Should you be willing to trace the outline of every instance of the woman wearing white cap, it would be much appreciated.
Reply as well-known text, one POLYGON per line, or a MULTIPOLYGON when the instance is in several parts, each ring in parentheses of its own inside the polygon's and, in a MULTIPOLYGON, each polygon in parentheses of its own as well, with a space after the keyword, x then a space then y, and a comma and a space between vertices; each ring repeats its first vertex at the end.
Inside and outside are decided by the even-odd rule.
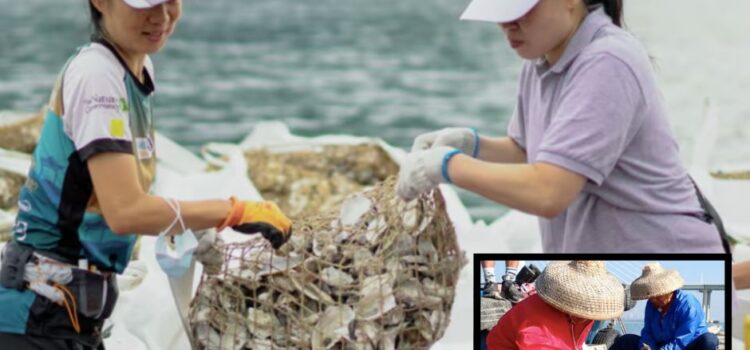
POLYGON ((631 284, 630 289, 632 300, 649 300, 645 310, 644 325, 640 335, 628 334, 621 336, 610 349, 619 350, 640 350, 644 349, 659 350, 715 350, 719 344, 718 336, 708 332, 704 313, 700 303, 693 295, 679 289, 684 285, 684 281, 677 270, 665 270, 658 262, 645 265, 642 275, 631 284))
POLYGON ((163 253, 157 256, 160 266, 171 277, 178 277, 188 269, 196 243, 192 230, 230 227, 244 233, 262 233, 275 248, 284 243, 291 232, 291 222, 273 203, 218 200, 179 202, 150 195, 148 191, 154 177, 155 157, 151 103, 154 90, 154 70, 149 56, 163 47, 173 32, 181 14, 181 0, 89 0, 94 32, 91 43, 79 48, 63 68, 51 97, 41 137, 35 150, 28 180, 21 192, 13 240, 5 248, 0 271, 0 347, 4 349, 85 349, 102 348, 102 325, 113 309, 118 295, 114 275, 122 272, 128 264, 137 234, 160 235, 156 249, 167 233, 175 235, 175 243, 184 255, 180 260, 163 253))
POLYGON ((498 23, 510 45, 525 61, 521 72, 515 111, 508 127, 508 137, 492 138, 468 128, 449 128, 421 135, 415 139, 412 151, 403 162, 397 188, 401 197, 408 200, 442 183, 452 183, 502 204, 540 217, 543 248, 545 252, 723 252, 722 241, 709 213, 708 205, 704 205, 680 160, 680 154, 668 122, 665 109, 648 54, 634 37, 622 28, 622 0, 473 0, 461 18, 498 23))
POLYGON ((575 261, 567 262, 557 261, 550 263, 536 281, 536 294, 528 297, 512 308, 500 319, 487 336, 487 348, 491 350, 558 349, 582 349, 585 340, 595 320, 605 320, 619 317, 624 312, 625 294, 622 284, 606 270, 605 263, 601 261, 575 261))

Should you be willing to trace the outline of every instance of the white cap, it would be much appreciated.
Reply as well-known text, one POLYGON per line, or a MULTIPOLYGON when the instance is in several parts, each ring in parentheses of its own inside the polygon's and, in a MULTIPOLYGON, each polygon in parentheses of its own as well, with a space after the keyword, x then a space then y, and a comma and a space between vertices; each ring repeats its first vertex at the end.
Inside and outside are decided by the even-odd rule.
POLYGON ((128 5, 134 8, 140 9, 144 9, 153 7, 169 1, 170 0, 124 0, 128 5))
POLYGON ((540 0, 472 0, 472 1, 461 16, 460 20, 467 20, 484 21, 498 23, 505 23, 514 21, 522 17, 532 9, 540 0))

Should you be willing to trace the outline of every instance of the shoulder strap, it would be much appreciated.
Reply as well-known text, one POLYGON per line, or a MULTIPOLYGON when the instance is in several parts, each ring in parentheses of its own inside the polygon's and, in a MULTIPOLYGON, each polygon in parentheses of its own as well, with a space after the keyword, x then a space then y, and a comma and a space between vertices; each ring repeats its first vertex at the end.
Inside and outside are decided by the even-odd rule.
POLYGON ((704 221, 714 224, 717 228, 726 254, 731 254, 730 242, 721 218, 716 210, 707 198, 703 194, 697 184, 690 175, 689 178, 695 188, 700 205, 704 211, 703 217, 704 221))

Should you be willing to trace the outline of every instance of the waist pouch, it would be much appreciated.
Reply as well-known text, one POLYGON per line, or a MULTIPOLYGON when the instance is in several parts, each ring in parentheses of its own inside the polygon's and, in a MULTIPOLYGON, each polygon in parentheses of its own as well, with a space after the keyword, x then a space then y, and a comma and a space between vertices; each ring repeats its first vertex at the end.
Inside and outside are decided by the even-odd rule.
POLYGON ((77 306, 77 312, 82 316, 95 319, 106 319, 111 315, 119 295, 115 274, 110 274, 106 276, 79 269, 72 269, 73 280, 66 286, 76 298, 77 306))
MULTIPOLYGON (((97 347, 101 342, 101 332, 104 320, 110 316, 115 306, 119 293, 115 274, 103 275, 76 268, 71 266, 72 280, 64 286, 75 300, 75 305, 81 332, 77 333, 73 327, 71 317, 65 307, 61 306, 45 297, 37 294, 35 299, 31 306, 26 327, 26 334, 39 336, 68 339, 72 339, 86 346, 97 347)), ((25 290, 27 281, 23 280, 26 262, 39 262, 33 254, 33 248, 14 242, 9 242, 6 246, 0 268, 0 285, 6 288, 14 288, 18 290, 25 290)))

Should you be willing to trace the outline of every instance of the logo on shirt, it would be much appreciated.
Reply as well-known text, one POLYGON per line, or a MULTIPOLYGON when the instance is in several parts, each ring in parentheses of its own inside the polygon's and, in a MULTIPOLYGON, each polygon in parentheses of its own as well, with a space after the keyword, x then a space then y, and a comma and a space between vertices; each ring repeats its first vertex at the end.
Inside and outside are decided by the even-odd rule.
POLYGON ((112 110, 117 111, 119 108, 117 101, 115 97, 107 96, 94 95, 90 97, 85 99, 84 98, 85 113, 90 113, 95 110, 112 110))
POLYGON ((119 118, 114 118, 110 120, 110 125, 109 129, 110 133, 111 136, 117 138, 123 138, 125 135, 125 129, 124 120, 119 118))
POLYGON ((121 112, 128 112, 129 110, 129 108, 127 100, 124 98, 120 98, 119 103, 119 107, 121 112))
POLYGON ((27 222, 19 221, 15 224, 13 232, 16 236, 16 240, 20 241, 24 241, 27 235, 28 226, 27 222))
POLYGON ((153 157, 154 150, 153 143, 150 138, 136 138, 136 148, 138 159, 148 159, 153 157))
POLYGON ((32 210, 32 206, 29 200, 19 200, 17 203, 19 210, 23 212, 29 212, 32 210))

